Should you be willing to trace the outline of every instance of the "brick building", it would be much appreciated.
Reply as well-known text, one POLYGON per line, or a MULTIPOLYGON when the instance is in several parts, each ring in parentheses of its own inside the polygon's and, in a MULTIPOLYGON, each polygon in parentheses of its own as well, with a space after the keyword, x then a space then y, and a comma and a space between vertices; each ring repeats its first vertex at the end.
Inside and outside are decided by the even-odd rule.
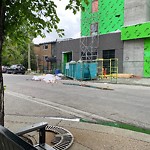
POLYGON ((34 51, 36 58, 37 70, 42 71, 40 72, 45 72, 50 71, 52 67, 50 62, 47 61, 47 59, 52 57, 52 53, 51 42, 47 42, 49 43, 42 43, 38 45, 34 45, 34 51))

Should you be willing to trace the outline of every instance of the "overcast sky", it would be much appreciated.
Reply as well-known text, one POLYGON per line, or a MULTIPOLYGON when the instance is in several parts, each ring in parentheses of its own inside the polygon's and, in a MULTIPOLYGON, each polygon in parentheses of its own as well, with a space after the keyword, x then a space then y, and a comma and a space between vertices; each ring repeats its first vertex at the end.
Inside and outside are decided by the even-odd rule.
MULTIPOLYGON (((80 37, 80 12, 79 12, 75 15, 71 12, 73 11, 67 10, 66 12, 65 8, 65 4, 66 5, 68 0, 64 0, 60 1, 58 0, 54 0, 55 4, 57 4, 57 10, 58 16, 60 19, 59 27, 64 29, 65 31, 64 30, 65 36, 64 35, 63 39, 66 38, 76 38, 80 37)), ((57 34, 55 31, 51 33, 50 34, 46 33, 46 38, 44 38, 44 39, 40 37, 40 36, 34 39, 33 41, 35 44, 39 44, 40 43, 53 41, 57 39, 60 39, 60 36, 59 38, 57 34)))

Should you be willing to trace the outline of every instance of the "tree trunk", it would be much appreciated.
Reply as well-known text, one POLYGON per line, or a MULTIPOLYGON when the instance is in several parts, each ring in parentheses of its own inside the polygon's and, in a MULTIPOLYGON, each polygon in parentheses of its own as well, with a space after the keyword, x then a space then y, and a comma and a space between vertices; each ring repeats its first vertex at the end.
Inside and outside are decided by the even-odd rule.
POLYGON ((2 67, 2 49, 4 38, 4 28, 5 12, 5 8, 4 1, 2 1, 4 0, 0 1, 0 125, 3 125, 4 127, 4 91, 3 82, 2 67))

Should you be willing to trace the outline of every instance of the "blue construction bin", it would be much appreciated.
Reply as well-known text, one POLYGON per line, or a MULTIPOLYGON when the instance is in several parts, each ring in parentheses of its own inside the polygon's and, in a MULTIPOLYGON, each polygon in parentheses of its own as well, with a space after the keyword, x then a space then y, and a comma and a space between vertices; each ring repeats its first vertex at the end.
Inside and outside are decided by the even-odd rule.
POLYGON ((77 62, 76 67, 75 79, 80 80, 85 80, 96 79, 97 77, 97 63, 78 63, 77 62))
POLYGON ((98 64, 97 62, 91 62, 93 63, 89 63, 89 65, 90 75, 91 79, 97 79, 97 72, 98 74, 97 70, 98 64))
POLYGON ((61 70, 60 69, 56 69, 55 71, 55 75, 59 74, 60 72, 61 74, 61 70))
POLYGON ((93 62, 87 63, 83 62, 79 63, 74 62, 72 63, 67 64, 67 66, 65 70, 65 76, 67 76, 67 77, 79 80, 87 80, 96 79, 97 77, 97 63, 93 62))
POLYGON ((76 67, 76 63, 69 63, 69 77, 71 78, 75 78, 76 67))
POLYGON ((65 76, 69 77, 70 78, 74 78, 75 76, 76 66, 76 62, 69 62, 71 63, 67 63, 65 66, 65 76))

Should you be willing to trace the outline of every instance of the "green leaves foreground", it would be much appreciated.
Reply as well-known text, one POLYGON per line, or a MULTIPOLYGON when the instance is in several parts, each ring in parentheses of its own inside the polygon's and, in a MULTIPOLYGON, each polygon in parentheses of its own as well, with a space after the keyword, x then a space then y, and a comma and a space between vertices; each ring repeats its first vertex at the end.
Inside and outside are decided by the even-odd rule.
MULTIPOLYGON (((25 40, 30 37, 44 36, 43 29, 44 31, 45 28, 48 33, 52 32, 53 29, 55 29, 59 36, 64 36, 63 29, 58 29, 58 25, 60 21, 56 11, 57 6, 54 1, 55 0, 2 0, 4 5, 5 5, 5 12, 6 10, 5 16, 5 20, 4 24, 5 28, 5 37, 9 37, 13 40, 15 40, 19 41, 19 39, 23 39, 25 40)), ((70 9, 72 10, 74 14, 81 9, 85 9, 82 6, 81 2, 82 0, 69 0, 66 9, 70 9)), ((83 0, 86 4, 87 3, 89 2, 87 0, 83 0)))

